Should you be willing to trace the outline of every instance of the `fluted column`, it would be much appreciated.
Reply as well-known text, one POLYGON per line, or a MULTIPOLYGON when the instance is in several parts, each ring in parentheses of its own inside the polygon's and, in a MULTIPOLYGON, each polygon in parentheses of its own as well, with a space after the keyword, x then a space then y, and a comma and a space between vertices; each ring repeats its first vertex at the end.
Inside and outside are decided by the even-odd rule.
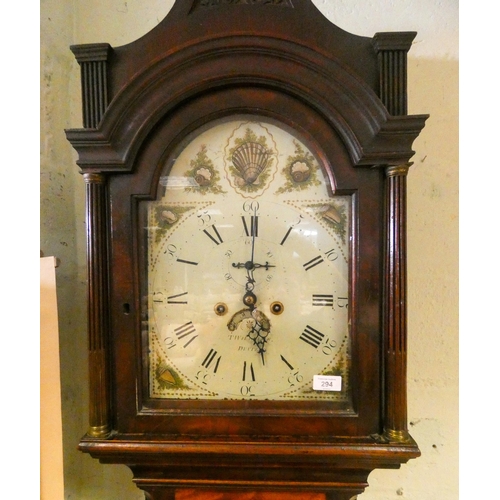
POLYGON ((82 115, 84 128, 96 128, 101 120, 108 106, 107 60, 111 49, 110 44, 87 44, 70 46, 81 68, 82 115))
POLYGON ((88 301, 87 305, 88 333, 90 409, 88 434, 93 437, 106 438, 111 431, 110 414, 108 331, 107 302, 106 217, 106 192, 105 177, 98 173, 85 173, 84 178, 86 189, 87 258, 87 274, 88 278, 87 295, 88 301))
POLYGON ((406 183, 407 175, 410 164, 386 167, 386 233, 385 256, 385 284, 384 288, 385 300, 384 322, 385 384, 385 399, 384 436, 391 441, 406 441, 410 439, 407 427, 407 287, 406 248, 407 244, 406 215, 406 183))
POLYGON ((374 37, 374 47, 377 54, 378 62, 379 84, 379 96, 382 101, 391 115, 400 116, 407 114, 407 54, 416 35, 416 32, 390 32, 388 33, 377 33, 374 37))

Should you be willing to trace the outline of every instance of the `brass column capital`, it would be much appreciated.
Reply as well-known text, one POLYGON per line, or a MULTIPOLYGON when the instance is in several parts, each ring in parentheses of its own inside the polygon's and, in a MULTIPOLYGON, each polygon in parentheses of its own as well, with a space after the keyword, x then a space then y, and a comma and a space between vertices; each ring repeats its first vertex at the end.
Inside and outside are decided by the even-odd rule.
POLYGON ((85 183, 88 184, 104 184, 106 179, 104 175, 105 174, 103 174, 99 172, 88 172, 83 174, 83 178, 85 183))
POLYGON ((413 164, 413 162, 403 164, 399 165, 388 166, 385 168, 385 172, 387 177, 403 176, 405 176, 408 174, 409 169, 413 164))

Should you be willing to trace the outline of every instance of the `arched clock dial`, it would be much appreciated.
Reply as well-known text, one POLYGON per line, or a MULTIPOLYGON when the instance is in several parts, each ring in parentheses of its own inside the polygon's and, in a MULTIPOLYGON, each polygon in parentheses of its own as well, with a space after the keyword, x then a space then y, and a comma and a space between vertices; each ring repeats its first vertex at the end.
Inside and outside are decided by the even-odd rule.
POLYGON ((147 303, 149 378, 149 397, 163 399, 240 399, 298 400, 324 399, 346 402, 349 392, 350 342, 349 335, 349 277, 351 198, 347 196, 329 195, 329 188, 317 158, 301 139, 278 125, 254 117, 216 123, 198 134, 186 144, 160 182, 165 186, 157 200, 147 202, 147 303))

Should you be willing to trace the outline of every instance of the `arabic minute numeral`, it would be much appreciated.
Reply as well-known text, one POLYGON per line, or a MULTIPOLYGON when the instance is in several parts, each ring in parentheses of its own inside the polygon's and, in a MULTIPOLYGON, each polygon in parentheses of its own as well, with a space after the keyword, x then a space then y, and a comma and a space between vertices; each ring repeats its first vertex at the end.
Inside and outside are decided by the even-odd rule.
POLYGON ((338 250, 332 249, 326 252, 325 251, 325 256, 327 259, 328 260, 332 262, 338 259, 339 255, 337 251, 338 250))
POLYGON ((205 210, 199 214, 197 214, 198 221, 200 226, 204 226, 208 225, 211 221, 211 215, 210 215, 208 210, 205 210))
POLYGON ((242 385, 240 389, 240 392, 242 396, 249 397, 254 397, 255 395, 255 394, 251 385, 242 385))
POLYGON ((331 339, 327 339, 324 346, 322 347, 322 351, 325 355, 329 356, 333 354, 334 350, 337 346, 337 342, 335 340, 331 339))
POLYGON ((293 373, 288 377, 288 382, 291 388, 292 387, 293 387, 297 384, 301 384, 303 381, 303 376, 299 373, 301 372, 297 371, 293 373))
POLYGON ((337 300, 337 306, 341 308, 348 308, 348 297, 338 297, 337 300))
POLYGON ((168 244, 166 247, 165 251, 164 249, 164 254, 166 254, 170 257, 168 258, 174 258, 177 251, 177 247, 176 246, 172 244, 168 244))
POLYGON ((243 210, 246 212, 252 213, 252 214, 256 215, 257 211, 258 211, 260 206, 258 201, 252 200, 253 201, 248 200, 243 203, 243 210))

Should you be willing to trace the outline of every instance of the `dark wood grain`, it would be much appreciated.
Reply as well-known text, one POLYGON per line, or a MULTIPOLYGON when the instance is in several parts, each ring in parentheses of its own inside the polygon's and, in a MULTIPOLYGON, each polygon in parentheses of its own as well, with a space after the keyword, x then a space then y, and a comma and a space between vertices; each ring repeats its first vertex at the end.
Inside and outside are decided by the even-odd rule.
POLYGON ((175 500, 325 500, 325 494, 321 493, 289 492, 254 492, 221 491, 189 489, 182 489, 176 492, 175 500))

